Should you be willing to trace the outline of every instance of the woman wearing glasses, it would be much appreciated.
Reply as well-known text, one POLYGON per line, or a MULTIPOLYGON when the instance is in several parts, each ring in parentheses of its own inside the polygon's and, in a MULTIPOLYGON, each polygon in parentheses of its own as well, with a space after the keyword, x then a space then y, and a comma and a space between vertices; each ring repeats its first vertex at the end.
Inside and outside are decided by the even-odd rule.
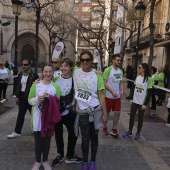
POLYGON ((99 128, 102 128, 102 122, 101 124, 102 116, 103 114, 103 121, 106 121, 107 117, 107 114, 104 93, 103 95, 103 90, 105 89, 102 77, 101 76, 96 74, 93 69, 92 66, 93 60, 93 56, 90 51, 85 51, 80 55, 81 69, 79 69, 75 70, 73 76, 75 92, 75 98, 77 103, 76 108, 77 115, 76 122, 79 122, 82 138, 82 145, 81 143, 82 153, 83 157, 82 170, 96 170, 96 163, 95 163, 98 145, 98 138, 99 128), (90 164, 88 164, 88 160, 89 146, 90 140, 91 142, 91 159, 90 164))
POLYGON ((57 76, 61 75, 60 66, 59 58, 52 58, 52 59, 51 63, 54 69, 54 78, 57 76))
POLYGON ((124 134, 122 138, 126 138, 132 136, 132 131, 134 124, 136 111, 138 110, 138 121, 137 132, 135 136, 135 140, 137 140, 140 138, 140 134, 142 127, 143 123, 144 111, 146 110, 147 104, 152 94, 152 79, 150 75, 149 68, 148 64, 144 63, 143 63, 139 65, 138 70, 138 74, 140 74, 136 77, 135 84, 134 82, 135 86, 134 92, 133 99, 131 102, 131 108, 129 124, 129 131, 124 134))

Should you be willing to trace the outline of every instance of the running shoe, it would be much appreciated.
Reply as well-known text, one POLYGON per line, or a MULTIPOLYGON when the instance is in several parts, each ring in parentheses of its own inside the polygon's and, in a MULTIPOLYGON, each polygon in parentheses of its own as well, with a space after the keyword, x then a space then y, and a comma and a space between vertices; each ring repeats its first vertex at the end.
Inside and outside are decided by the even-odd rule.
POLYGON ((80 170, 88 170, 88 162, 83 162, 82 165, 82 169, 80 170))
POLYGON ((102 131, 104 135, 108 135, 108 131, 107 128, 103 128, 102 131))
POLYGON ((117 129, 112 129, 110 132, 110 134, 114 136, 114 137, 118 137, 117 129))
POLYGON ((123 135, 123 138, 127 138, 132 136, 132 132, 129 131, 127 132, 123 135))
POLYGON ((64 159, 65 158, 60 155, 58 155, 52 162, 52 166, 58 166, 64 159))
POLYGON ((136 133, 135 138, 135 140, 138 140, 140 137, 140 133, 136 133))
POLYGON ((67 156, 65 160, 65 163, 82 163, 82 158, 81 158, 76 155, 71 156, 73 157, 69 157, 67 156))
POLYGON ((93 161, 91 161, 89 165, 89 170, 96 170, 96 163, 93 161))

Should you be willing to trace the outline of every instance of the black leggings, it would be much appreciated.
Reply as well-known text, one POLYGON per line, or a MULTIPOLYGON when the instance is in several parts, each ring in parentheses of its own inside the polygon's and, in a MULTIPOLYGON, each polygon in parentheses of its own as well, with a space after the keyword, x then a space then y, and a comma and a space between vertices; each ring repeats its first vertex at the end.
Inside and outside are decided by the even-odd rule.
POLYGON ((137 109, 138 109, 138 122, 137 133, 140 133, 142 128, 143 123, 144 111, 145 110, 141 110, 142 105, 136 104, 137 103, 132 103, 130 116, 129 125, 129 130, 131 133, 134 125, 135 117, 137 109))
POLYGON ((0 98, 4 98, 2 99, 6 98, 6 92, 8 85, 8 83, 0 83, 0 98), (3 93, 3 97, 2 95, 3 93))
POLYGON ((86 115, 80 115, 79 123, 81 131, 82 139, 82 146, 81 144, 83 158, 83 162, 88 162, 89 145, 89 144, 91 140, 91 161, 95 161, 98 147, 98 132, 100 131, 96 130, 95 131, 94 122, 89 122, 89 116, 88 114, 86 115))
POLYGON ((41 160, 41 154, 43 154, 43 162, 47 161, 48 160, 48 156, 50 148, 50 145, 51 137, 45 136, 47 137, 41 137, 41 133, 39 130, 38 132, 34 132, 35 144, 35 150, 36 162, 39 162, 40 164, 41 160))

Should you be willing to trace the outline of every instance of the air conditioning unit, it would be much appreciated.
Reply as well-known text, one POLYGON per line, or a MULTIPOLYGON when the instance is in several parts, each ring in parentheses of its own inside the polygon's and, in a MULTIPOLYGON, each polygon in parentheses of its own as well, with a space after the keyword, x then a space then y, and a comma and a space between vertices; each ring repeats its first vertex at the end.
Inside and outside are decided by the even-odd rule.
POLYGON ((170 31, 170 21, 166 23, 165 27, 165 31, 168 32, 170 31))

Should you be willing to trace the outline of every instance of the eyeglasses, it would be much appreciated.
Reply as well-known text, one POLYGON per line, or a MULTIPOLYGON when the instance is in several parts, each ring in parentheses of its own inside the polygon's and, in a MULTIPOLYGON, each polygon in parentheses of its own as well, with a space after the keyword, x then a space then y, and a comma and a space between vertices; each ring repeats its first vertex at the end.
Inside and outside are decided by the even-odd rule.
POLYGON ((59 63, 59 61, 51 61, 51 64, 55 64, 59 63))
POLYGON ((85 58, 87 59, 80 59, 80 62, 85 62, 85 60, 88 64, 91 60, 90 58, 85 58))
POLYGON ((30 64, 23 64, 22 62, 21 66, 28 66, 30 64))

